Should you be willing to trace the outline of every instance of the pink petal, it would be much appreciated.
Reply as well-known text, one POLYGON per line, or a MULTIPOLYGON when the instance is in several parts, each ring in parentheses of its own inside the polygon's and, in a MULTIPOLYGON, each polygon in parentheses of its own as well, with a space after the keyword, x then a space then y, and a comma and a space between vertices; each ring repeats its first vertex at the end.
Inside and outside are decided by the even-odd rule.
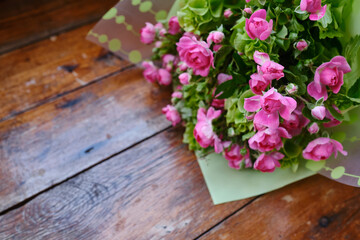
POLYGON ((260 109, 261 107, 260 100, 261 96, 257 95, 258 96, 249 97, 251 98, 246 98, 244 102, 244 109, 249 112, 254 112, 260 109))
POLYGON ((327 100, 328 96, 327 89, 326 91, 326 86, 321 84, 318 84, 319 87, 320 85, 320 91, 317 90, 317 84, 313 81, 307 86, 307 90, 310 96, 311 96, 317 100, 321 98, 322 97, 324 97, 324 100, 327 100))
POLYGON ((255 115, 254 120, 254 124, 260 124, 270 128, 277 128, 279 125, 279 117, 277 112, 276 112, 269 114, 264 111, 265 110, 261 110, 255 115))
POLYGON ((279 111, 279 115, 280 113, 281 117, 285 119, 285 120, 289 120, 292 112, 296 109, 297 105, 297 101, 290 97, 284 97, 281 99, 280 100, 283 105, 283 106, 279 111))

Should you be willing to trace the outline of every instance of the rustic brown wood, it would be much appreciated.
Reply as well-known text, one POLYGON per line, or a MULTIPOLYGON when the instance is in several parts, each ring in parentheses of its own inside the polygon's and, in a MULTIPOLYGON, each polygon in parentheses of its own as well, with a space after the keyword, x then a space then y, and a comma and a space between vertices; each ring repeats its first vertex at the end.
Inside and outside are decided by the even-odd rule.
POLYGON ((223 219, 235 210, 240 208, 250 200, 245 200, 214 206, 212 202, 195 157, 182 142, 181 131, 172 129, 158 135, 91 169, 35 198, 22 207, 12 211, 0 217, 0 239, 91 239, 189 239, 194 238, 223 219))
POLYGON ((144 80, 140 69, 130 69, 110 78, 102 80, 63 97, 57 100, 43 105, 37 108, 0 123, 0 211, 4 210, 25 199, 71 176, 153 134, 171 125, 161 113, 161 108, 169 102, 170 96, 169 89, 160 88, 148 83, 144 80))
POLYGON ((14 49, 24 45, 69 29, 74 28, 99 19, 104 13, 118 2, 118 0, 68 0, 4 0, 0 2, 0 53, 14 49))
POLYGON ((93 25, 91 24, 60 35, 55 39, 48 39, 37 43, 0 56, 0 82, 1 86, 0 91, 0 119, 7 118, 25 110, 33 107, 58 96, 90 83, 102 77, 118 71, 126 66, 131 65, 126 61, 121 60, 103 50, 98 46, 90 42, 85 40, 86 35, 93 25))
POLYGON ((360 189, 341 184, 318 175, 311 177, 300 182, 289 185, 279 190, 267 194, 257 199, 244 209, 239 211, 200 239, 255 239, 259 240, 264 239, 292 239, 296 240, 311 239, 316 240, 345 239, 354 240, 359 239, 360 233, 360 189))

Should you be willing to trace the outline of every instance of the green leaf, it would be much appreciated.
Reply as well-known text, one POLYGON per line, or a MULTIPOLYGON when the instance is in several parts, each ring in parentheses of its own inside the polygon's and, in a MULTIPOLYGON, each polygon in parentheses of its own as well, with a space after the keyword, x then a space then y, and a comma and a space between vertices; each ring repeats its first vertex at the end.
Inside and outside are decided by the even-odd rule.
POLYGON ((225 1, 221 0, 208 0, 209 5, 210 7, 210 11, 213 17, 217 18, 221 17, 222 12, 223 8, 223 2, 225 1))
POLYGON ((356 36, 350 39, 346 44, 343 54, 349 63, 352 69, 352 71, 351 72, 344 75, 344 82, 347 89, 350 89, 355 83, 359 78, 360 74, 360 45, 360 35, 356 35, 356 36))
POLYGON ((221 95, 216 98, 219 99, 225 99, 231 97, 234 93, 237 88, 237 84, 235 80, 229 80, 219 85, 216 89, 215 95, 217 95, 221 93, 221 95))
POLYGON ((291 31, 298 32, 296 33, 300 32, 305 31, 305 30, 304 26, 297 21, 295 17, 292 17, 290 21, 290 23, 289 30, 291 31))
POLYGON ((284 145, 284 150, 287 156, 291 158, 296 157, 302 152, 302 148, 297 144, 295 144, 293 140, 286 140, 285 144, 284 145))
POLYGON ((333 20, 331 12, 331 4, 330 4, 328 5, 327 6, 326 12, 325 14, 323 18, 321 18, 318 22, 324 27, 322 28, 327 28, 328 25, 332 23, 333 20))
POLYGON ((250 138, 255 135, 255 132, 253 131, 248 133, 247 133, 243 135, 242 136, 242 141, 244 141, 250 138))
POLYGON ((240 111, 245 113, 247 111, 244 108, 244 104, 245 98, 249 98, 255 95, 250 89, 241 94, 238 104, 239 109, 240 111))
POLYGON ((296 16, 299 20, 303 20, 302 21, 307 19, 309 16, 308 12, 304 11, 301 11, 300 6, 299 4, 298 6, 295 10, 295 12, 294 10, 296 16))
POLYGON ((207 2, 207 0, 189 0, 188 4, 190 9, 195 13, 201 16, 205 15, 208 12, 209 8, 207 2))
POLYGON ((334 118, 340 121, 343 121, 344 120, 344 116, 340 113, 336 111, 333 107, 328 104, 330 103, 325 103, 325 105, 326 107, 334 118))
POLYGON ((284 25, 282 28, 276 35, 278 38, 286 38, 287 34, 288 34, 288 30, 286 26, 284 25))
POLYGON ((228 59, 228 55, 233 51, 233 48, 230 46, 222 46, 219 51, 215 54, 214 63, 215 61, 215 67, 218 68, 224 65, 224 62, 228 59))
POLYGON ((360 78, 358 78, 351 88, 350 88, 348 92, 348 96, 352 98, 360 99, 360 78))

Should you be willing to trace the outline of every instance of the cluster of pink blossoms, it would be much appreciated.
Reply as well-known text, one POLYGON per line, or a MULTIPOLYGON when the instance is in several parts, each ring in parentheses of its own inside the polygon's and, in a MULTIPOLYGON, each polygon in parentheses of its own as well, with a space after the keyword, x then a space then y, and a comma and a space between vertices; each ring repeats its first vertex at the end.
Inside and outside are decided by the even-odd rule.
MULTIPOLYGON (((249 87, 255 96, 244 99, 244 107, 247 121, 253 124, 254 135, 241 145, 227 140, 223 140, 222 134, 215 131, 213 121, 224 116, 225 111, 224 106, 226 100, 217 98, 222 93, 215 95, 216 87, 234 78, 230 75, 216 72, 217 84, 212 90, 212 98, 208 109, 200 107, 197 112, 197 121, 193 132, 195 140, 203 148, 213 147, 216 153, 222 153, 232 168, 239 169, 243 161, 246 168, 252 167, 263 172, 273 172, 276 168, 281 166, 280 161, 286 156, 281 152, 285 139, 290 139, 301 134, 305 128, 311 134, 317 134, 320 128, 317 122, 312 122, 301 113, 306 106, 303 98, 296 95, 297 87, 293 84, 288 84, 286 90, 273 87, 276 82, 285 77, 284 66, 271 60, 268 53, 255 50, 253 55, 253 59, 257 66, 257 71, 250 76, 249 87), (251 159, 251 151, 256 159, 253 165, 251 159)), ((180 84, 172 95, 173 98, 182 99, 182 87, 191 83, 192 76, 208 78, 214 69, 214 54, 221 48, 226 35, 220 31, 212 31, 207 36, 205 41, 199 36, 189 32, 183 33, 176 44, 178 55, 166 54, 162 56, 162 67, 157 67, 153 62, 144 62, 144 77, 151 83, 157 82, 161 85, 170 85, 173 77, 172 73, 176 72, 180 84)), ((330 121, 322 123, 324 127, 332 127, 342 123, 333 117, 322 103, 328 99, 328 90, 337 95, 344 82, 343 75, 351 71, 350 67, 345 58, 341 56, 336 56, 329 62, 322 64, 316 69, 314 79, 307 87, 307 94, 317 100, 322 99, 321 103, 314 106, 311 110, 311 114, 314 119, 321 120, 327 119, 330 121)), ((251 7, 243 10, 251 16, 245 20, 245 30, 248 36, 254 40, 266 41, 273 32, 273 20, 266 21, 267 13, 263 8, 252 13, 251 7)), ((333 153, 336 157, 338 152, 347 155, 340 143, 330 138, 319 137, 308 143, 302 154, 305 159, 317 161, 329 158, 333 153)), ((168 23, 169 31, 165 30, 161 24, 152 25, 148 22, 141 32, 141 41, 147 44, 152 43, 157 40, 156 47, 161 48, 161 37, 167 34, 175 35, 183 32, 176 17, 172 17, 168 23)), ((326 5, 321 7, 321 0, 301 0, 300 10, 310 12, 310 21, 316 21, 322 18, 326 11, 326 5)), ((166 117, 174 126, 182 121, 181 115, 174 106, 169 105, 162 109, 166 117)), ((310 42, 303 39, 294 43, 295 50, 302 52, 308 49, 310 42)), ((224 13, 224 18, 229 19, 234 13, 228 8, 224 13)), ((335 110, 339 111, 336 106, 333 106, 335 110)))

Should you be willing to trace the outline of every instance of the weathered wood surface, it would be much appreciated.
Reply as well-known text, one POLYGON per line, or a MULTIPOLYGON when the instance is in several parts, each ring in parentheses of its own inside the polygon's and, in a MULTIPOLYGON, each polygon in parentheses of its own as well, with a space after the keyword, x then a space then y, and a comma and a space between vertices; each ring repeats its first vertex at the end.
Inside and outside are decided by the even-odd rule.
POLYGON ((12 211, 0 217, 0 239, 91 239, 193 239, 244 205, 249 199, 216 206, 213 205, 195 157, 181 141, 182 131, 172 129, 161 133, 130 149, 38 196, 22 207, 12 211))
POLYGON ((118 0, 58 0, 4 0, 0 2, 0 53, 14 49, 35 41, 72 28, 78 27, 87 23, 95 21, 101 17, 105 12, 118 2, 118 0))
POLYGON ((91 24, 63 34, 51 40, 47 39, 37 43, 11 52, 6 54, 0 55, 0 82, 1 86, 0 91, 0 119, 8 118, 19 113, 65 93, 88 84, 100 78, 120 70, 125 67, 131 65, 127 62, 119 59, 113 55, 109 54, 96 45, 85 40, 86 35, 93 25, 91 24))
POLYGON ((170 125, 161 112, 161 108, 169 102, 170 96, 169 89, 159 88, 146 82, 143 78, 141 70, 132 68, 114 76, 95 83, 20 115, 0 123, 0 212, 5 209, 67 178, 155 133, 164 129, 170 125))
POLYGON ((320 240, 337 240, 344 239, 355 240, 360 239, 360 189, 344 185, 321 176, 317 175, 301 181, 287 186, 279 190, 261 196, 245 208, 239 211, 221 224, 199 239, 254 239, 258 240, 283 239, 301 240, 305 239, 320 240))

